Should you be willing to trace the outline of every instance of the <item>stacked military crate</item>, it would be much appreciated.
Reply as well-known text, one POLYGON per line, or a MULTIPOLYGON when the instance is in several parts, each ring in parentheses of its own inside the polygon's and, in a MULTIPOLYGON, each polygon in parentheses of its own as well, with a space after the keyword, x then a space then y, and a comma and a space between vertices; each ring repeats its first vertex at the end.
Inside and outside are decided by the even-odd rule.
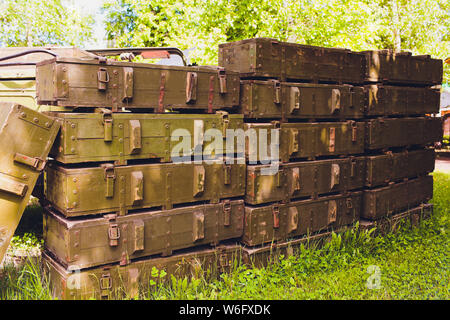
POLYGON ((434 151, 428 146, 442 135, 440 121, 424 115, 438 111, 439 93, 430 86, 440 83, 442 76, 442 61, 423 56, 395 55, 385 51, 355 52, 344 49, 316 47, 259 38, 219 45, 219 67, 170 67, 108 60, 102 57, 83 59, 57 57, 37 64, 36 87, 39 103, 62 107, 74 111, 47 113, 61 122, 61 131, 50 153, 53 160, 46 168, 45 194, 48 204, 44 218, 45 258, 49 265, 56 295, 68 298, 117 296, 113 289, 123 286, 128 294, 136 293, 139 282, 148 283, 154 267, 178 274, 196 272, 196 266, 223 268, 240 249, 237 240, 243 245, 244 262, 261 262, 276 247, 286 250, 304 241, 307 235, 321 236, 364 219, 376 220, 382 217, 409 210, 429 200, 432 194, 432 178, 427 175, 434 167, 434 151))
MULTIPOLYGON (((269 160, 275 162, 280 160, 279 167, 274 173, 268 170, 271 164, 248 164, 243 242, 247 259, 252 260, 270 251, 275 241, 278 247, 286 246, 286 241, 329 229, 338 229, 356 222, 359 218, 363 192, 365 167, 364 146, 365 131, 364 114, 364 91, 362 87, 364 72, 364 55, 343 49, 323 48, 276 41, 272 39, 259 38, 219 45, 219 65, 241 74, 241 111, 245 117, 246 130, 255 130, 258 136, 265 131, 279 134, 279 156, 269 153, 269 160)), ((261 162, 265 153, 260 144, 253 143, 258 147, 248 151, 248 161, 252 155, 261 162)), ((296 244, 295 239, 288 244, 296 244)))
POLYGON ((413 56, 408 52, 396 53, 389 50, 363 51, 366 56, 365 76, 366 108, 367 123, 366 132, 367 168, 365 185, 369 188, 364 192, 363 209, 360 214, 362 218, 369 221, 376 221, 403 211, 412 210, 431 199, 433 194, 433 177, 427 174, 434 170, 435 155, 432 144, 442 139, 442 124, 439 118, 434 118, 426 114, 439 113, 440 91, 432 86, 442 84, 442 61, 425 56, 413 56))
MULTIPOLYGON (((432 177, 426 175, 434 169, 434 150, 425 146, 439 140, 442 135, 440 121, 424 114, 439 112, 439 91, 431 88, 442 81, 442 61, 425 56, 412 56, 406 53, 394 54, 388 51, 353 52, 345 49, 325 48, 279 42, 273 39, 258 38, 219 45, 219 65, 241 74, 241 111, 245 117, 245 128, 258 131, 276 129, 279 133, 279 156, 274 156, 271 161, 281 159, 279 170, 273 175, 261 173, 268 165, 248 165, 243 242, 246 260, 257 262, 273 250, 273 241, 281 251, 303 242, 299 237, 352 224, 360 219, 376 219, 413 208, 429 200, 432 195, 432 177)), ((261 161, 261 143, 253 150, 247 150, 248 159, 252 155, 261 161)))
POLYGON ((238 246, 213 249, 210 245, 217 246, 224 240, 241 237, 243 228, 245 181, 245 161, 234 154, 226 159, 223 138, 216 142, 211 136, 218 132, 223 133, 228 129, 243 129, 243 115, 227 113, 239 104, 239 74, 215 67, 179 67, 115 61, 101 57, 82 59, 58 57, 38 63, 36 69, 36 87, 39 103, 73 108, 73 112, 54 112, 48 113, 61 123, 61 131, 49 155, 55 160, 48 164, 45 173, 45 200, 48 204, 45 209, 44 222, 45 258, 49 265, 56 295, 66 298, 97 297, 117 297, 120 285, 124 286, 128 294, 136 293, 140 282, 149 283, 152 267, 169 268, 166 272, 191 272, 195 266, 194 262, 219 267, 226 265, 238 246), (205 245, 204 250, 178 256, 179 250, 205 245))

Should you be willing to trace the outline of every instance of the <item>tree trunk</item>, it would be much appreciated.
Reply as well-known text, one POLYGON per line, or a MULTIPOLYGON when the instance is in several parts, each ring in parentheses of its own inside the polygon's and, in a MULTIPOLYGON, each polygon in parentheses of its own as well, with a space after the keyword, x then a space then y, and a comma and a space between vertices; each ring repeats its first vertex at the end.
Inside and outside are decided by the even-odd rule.
POLYGON ((393 21, 393 25, 394 45, 394 52, 400 52, 401 50, 401 42, 399 26, 399 20, 398 5, 397 0, 392 0, 392 5, 393 21))

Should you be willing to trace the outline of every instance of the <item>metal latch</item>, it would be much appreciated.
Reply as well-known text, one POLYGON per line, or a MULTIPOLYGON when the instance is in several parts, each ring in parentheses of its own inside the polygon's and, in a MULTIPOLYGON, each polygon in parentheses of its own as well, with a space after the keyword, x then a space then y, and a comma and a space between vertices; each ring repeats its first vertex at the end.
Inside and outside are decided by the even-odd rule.
POLYGON ((102 166, 104 169, 104 179, 106 180, 106 184, 105 197, 110 198, 114 196, 114 181, 116 178, 115 169, 113 164, 103 164, 102 166))
POLYGON ((299 151, 299 145, 298 140, 299 134, 298 130, 294 129, 289 129, 289 155, 291 155, 299 151))
POLYGON ((228 129, 229 123, 229 114, 225 111, 217 111, 216 114, 220 114, 222 119, 222 134, 225 140, 226 136, 226 130, 228 129))
POLYGON ((142 171, 136 171, 131 173, 131 197, 134 206, 136 204, 143 200, 144 196, 144 190, 143 192, 144 186, 144 176, 142 171))
POLYGON ((108 234, 110 242, 110 246, 118 246, 118 241, 120 238, 120 229, 118 225, 119 224, 110 224, 108 231, 108 234))
POLYGON ((231 182, 231 172, 232 174, 231 168, 232 170, 231 164, 225 164, 223 165, 224 173, 224 183, 225 185, 229 185, 231 182))
POLYGON ((204 221, 205 219, 203 211, 193 212, 193 239, 192 241, 194 242, 198 240, 204 239, 205 235, 204 234, 204 229, 205 229, 204 225, 204 221))
POLYGON ((102 122, 104 126, 104 141, 112 141, 113 139, 113 126, 112 111, 108 109, 104 108, 97 108, 95 111, 102 114, 102 122))
POLYGON ((223 203, 224 222, 224 226, 230 226, 231 224, 231 205, 230 200, 224 200, 223 203))
POLYGON ((124 67, 123 70, 124 80, 124 84, 122 97, 122 101, 127 101, 132 99, 133 97, 134 77, 133 67, 124 67))
POLYGON ((15 153, 14 156, 13 161, 16 162, 26 165, 31 167, 37 171, 41 171, 45 168, 46 161, 36 157, 30 157, 19 153, 15 153))
POLYGON ((110 80, 110 78, 108 72, 106 68, 99 68, 97 75, 98 85, 98 90, 103 91, 104 91, 107 89, 107 85, 110 80))
POLYGON ((292 168, 292 181, 291 185, 292 189, 291 191, 291 195, 298 191, 300 191, 301 187, 300 182, 300 171, 299 167, 294 167, 296 168, 292 168))
POLYGON ((282 187, 283 183, 283 178, 284 172, 282 168, 280 168, 277 172, 275 178, 275 183, 277 188, 278 188, 282 187))
POLYGON ((336 128, 334 127, 330 127, 329 130, 329 152, 331 153, 335 152, 335 132, 336 128))
POLYGON ((104 273, 99 280, 100 284, 101 296, 103 298, 108 298, 109 296, 110 290, 112 287, 112 280, 110 274, 111 273, 104 273))
POLYGON ((356 142, 357 140, 357 125, 355 121, 351 121, 352 137, 352 142, 356 142))
POLYGON ((280 104, 281 102, 281 85, 280 81, 276 80, 271 80, 273 88, 273 96, 274 100, 273 100, 275 104, 280 104))
POLYGON ((225 246, 218 246, 217 249, 217 255, 219 271, 222 272, 229 270, 231 261, 230 262, 229 254, 227 254, 225 246))
POLYGON ((141 127, 140 120, 130 120, 129 123, 130 133, 129 131, 130 137, 130 154, 135 154, 140 152, 142 147, 142 131, 141 127))
POLYGON ((337 204, 335 200, 331 200, 329 201, 328 212, 328 224, 330 224, 336 222, 337 216, 337 204))
POLYGON ((288 208, 288 218, 287 233, 291 233, 292 232, 298 228, 298 211, 297 207, 293 206, 288 208))
POLYGON ((116 214, 109 214, 104 216, 110 223, 108 230, 109 245, 115 247, 113 246, 118 246, 118 241, 120 238, 120 229, 117 223, 116 222, 116 214))
POLYGON ((201 165, 195 165, 194 167, 193 192, 193 196, 195 197, 203 193, 204 192, 205 178, 205 168, 201 165))
POLYGON ((331 102, 331 114, 335 113, 337 109, 338 112, 339 111, 341 106, 340 100, 341 94, 339 89, 332 89, 331 102))
POLYGON ((279 228, 279 206, 277 204, 273 204, 275 205, 272 205, 273 224, 273 228, 279 228))
POLYGON ((220 94, 224 94, 227 93, 226 75, 225 69, 223 67, 219 67, 218 69, 219 87, 219 92, 220 94))
POLYGON ((300 89, 297 87, 291 87, 290 90, 290 102, 289 106, 290 110, 289 109, 290 113, 292 113, 296 110, 299 110, 300 108, 300 89))
POLYGON ((352 200, 351 198, 347 198, 346 201, 347 208, 349 209, 353 208, 352 200))
POLYGON ((332 189, 337 185, 339 185, 340 181, 340 168, 339 164, 336 163, 331 165, 331 178, 330 189, 332 189))
POLYGON ((350 158, 350 176, 351 178, 355 177, 356 171, 356 160, 351 157, 350 158))

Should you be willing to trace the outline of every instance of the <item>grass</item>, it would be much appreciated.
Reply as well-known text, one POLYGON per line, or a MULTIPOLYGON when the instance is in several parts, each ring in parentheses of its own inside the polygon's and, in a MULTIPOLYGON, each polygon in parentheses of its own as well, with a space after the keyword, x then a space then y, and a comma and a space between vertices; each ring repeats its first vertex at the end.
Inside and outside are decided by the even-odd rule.
MULTIPOLYGON (((161 272, 160 277, 168 280, 164 285, 150 281, 147 289, 140 292, 139 299, 296 299, 449 299, 450 269, 449 247, 450 187, 450 174, 434 172, 434 196, 431 202, 435 205, 433 216, 427 220, 421 221, 419 226, 414 228, 405 225, 396 232, 381 236, 375 236, 369 231, 358 231, 357 227, 342 234, 333 234, 332 239, 321 248, 316 250, 302 246, 295 255, 284 257, 264 268, 257 268, 240 265, 235 265, 231 273, 222 273, 218 279, 207 280, 203 277, 177 279, 161 272)), ((21 271, 7 270, 6 277, 0 280, 0 298, 5 299, 51 299, 50 288, 36 264, 28 263, 21 271)))

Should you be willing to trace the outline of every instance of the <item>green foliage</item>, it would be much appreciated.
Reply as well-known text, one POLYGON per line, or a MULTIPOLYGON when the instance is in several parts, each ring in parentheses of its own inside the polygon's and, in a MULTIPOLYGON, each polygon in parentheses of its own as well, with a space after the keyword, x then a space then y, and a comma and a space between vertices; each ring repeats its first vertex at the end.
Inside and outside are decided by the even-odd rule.
POLYGON ((11 247, 15 248, 16 249, 42 249, 43 245, 43 239, 38 239, 35 234, 29 233, 24 233, 22 237, 17 235, 12 238, 10 243, 11 247))
MULTIPOLYGON (((444 59, 450 56, 450 2, 443 0, 359 0, 355 1, 345 0, 198 0, 191 1, 185 0, 121 0, 120 2, 110 1, 103 6, 106 16, 106 26, 109 39, 114 40, 116 46, 176 46, 182 49, 190 49, 189 54, 192 62, 200 64, 217 64, 218 44, 255 37, 270 37, 285 41, 330 47, 343 47, 355 50, 394 48, 411 51, 415 54, 430 54, 434 57, 444 59)), ((444 82, 448 82, 450 77, 450 67, 444 66, 444 82)))
POLYGON ((92 27, 94 23, 93 17, 83 15, 77 10, 71 6, 68 0, 2 0, 0 3, 0 46, 36 46, 61 45, 80 46, 92 37, 92 27))
POLYGON ((12 300, 51 300, 53 299, 47 276, 43 274, 40 268, 40 259, 35 260, 28 260, 21 269, 17 269, 12 266, 7 267, 3 272, 3 274, 0 278, 0 299, 3 300, 7 299, 12 300))

